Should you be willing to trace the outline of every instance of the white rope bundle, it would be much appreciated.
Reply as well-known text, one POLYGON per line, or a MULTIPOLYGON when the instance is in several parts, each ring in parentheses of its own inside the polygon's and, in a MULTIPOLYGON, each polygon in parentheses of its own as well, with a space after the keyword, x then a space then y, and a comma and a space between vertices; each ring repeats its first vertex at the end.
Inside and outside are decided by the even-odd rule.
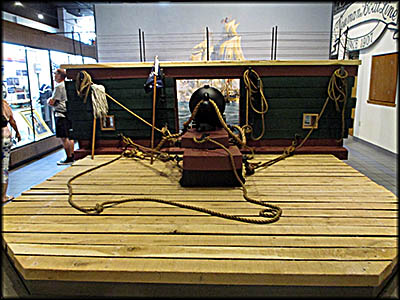
POLYGON ((108 111, 108 103, 106 97, 105 89, 103 85, 93 84, 91 85, 92 91, 92 102, 93 112, 94 118, 98 118, 107 116, 108 111))

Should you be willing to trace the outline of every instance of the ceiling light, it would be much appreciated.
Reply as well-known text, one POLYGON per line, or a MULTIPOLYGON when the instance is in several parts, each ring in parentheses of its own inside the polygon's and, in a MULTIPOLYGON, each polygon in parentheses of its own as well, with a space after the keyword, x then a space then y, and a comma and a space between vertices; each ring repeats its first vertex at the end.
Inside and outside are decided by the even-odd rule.
POLYGON ((23 6, 23 4, 19 1, 15 1, 14 4, 16 6, 23 6))
POLYGON ((43 14, 39 14, 37 15, 39 19, 44 19, 44 18, 43 14))

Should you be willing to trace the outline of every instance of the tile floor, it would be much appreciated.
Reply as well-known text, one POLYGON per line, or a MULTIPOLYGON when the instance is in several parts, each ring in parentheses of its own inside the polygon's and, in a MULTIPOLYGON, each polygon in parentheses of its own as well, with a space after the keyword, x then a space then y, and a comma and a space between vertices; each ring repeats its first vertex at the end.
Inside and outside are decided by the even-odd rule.
MULTIPOLYGON (((350 136, 344 143, 345 147, 349 150, 349 157, 346 163, 370 178, 377 183, 382 185, 393 193, 398 196, 397 181, 397 154, 395 154, 350 136)), ((23 192, 51 177, 69 166, 57 166, 56 162, 65 157, 65 152, 61 149, 39 159, 14 169, 10 171, 10 184, 8 194, 17 197, 23 192)), ((2 297, 28 297, 29 293, 25 287, 18 274, 11 265, 2 248, 2 297)), ((395 277, 382 292, 378 298, 394 298, 398 299, 398 287, 397 283, 398 277, 397 272, 395 277)))

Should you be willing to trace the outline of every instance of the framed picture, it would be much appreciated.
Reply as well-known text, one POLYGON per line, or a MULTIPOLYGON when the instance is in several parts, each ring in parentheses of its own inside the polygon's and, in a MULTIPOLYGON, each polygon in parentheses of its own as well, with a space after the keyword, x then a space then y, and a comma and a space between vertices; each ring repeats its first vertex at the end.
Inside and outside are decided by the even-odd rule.
POLYGON ((303 116, 303 121, 302 128, 305 129, 313 128, 317 129, 318 127, 318 114, 312 113, 304 113, 303 116))
POLYGON ((106 130, 115 130, 115 124, 114 115, 108 115, 100 119, 100 122, 101 130, 105 131, 106 130))
POLYGON ((19 112, 29 127, 35 132, 35 137, 40 138, 48 136, 52 134, 52 132, 44 121, 40 116, 34 108, 33 110, 33 114, 32 114, 30 109, 26 110, 24 110, 19 112))

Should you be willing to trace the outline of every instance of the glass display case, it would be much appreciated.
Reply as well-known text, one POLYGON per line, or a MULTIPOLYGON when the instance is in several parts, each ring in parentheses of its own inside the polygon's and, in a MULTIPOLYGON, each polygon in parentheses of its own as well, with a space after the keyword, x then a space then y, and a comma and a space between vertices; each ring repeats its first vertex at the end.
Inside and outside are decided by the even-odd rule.
POLYGON ((14 142, 12 149, 55 135, 55 126, 53 108, 47 105, 47 99, 51 97, 54 84, 53 72, 63 64, 72 64, 97 63, 95 59, 65 53, 58 51, 34 48, 2 42, 2 96, 9 104, 13 111, 13 115, 21 135, 21 142, 16 142, 14 130, 11 129, 14 142))
POLYGON ((60 68, 60 65, 65 64, 69 64, 69 55, 66 53, 65 53, 58 51, 50 50, 51 69, 51 73, 53 74, 56 70, 58 68, 60 68))
MULTIPOLYGON (((2 48, 2 85, 3 97, 11 107, 13 111, 13 115, 21 135, 21 141, 17 142, 13 138, 14 144, 13 147, 21 146, 34 141, 33 122, 23 117, 27 112, 31 112, 32 107, 30 98, 28 73, 26 61, 26 51, 25 47, 11 44, 3 43, 2 48)), ((12 137, 15 138, 15 131, 11 129, 12 133, 12 137)))
MULTIPOLYGON (((55 133, 54 118, 53 108, 47 104, 47 99, 51 97, 52 93, 52 76, 50 70, 49 51, 31 48, 27 48, 27 53, 28 69, 30 84, 30 91, 32 102, 33 113, 38 116, 42 128, 40 138, 44 138, 55 133)), ((34 138, 38 141, 38 136, 34 138)))

